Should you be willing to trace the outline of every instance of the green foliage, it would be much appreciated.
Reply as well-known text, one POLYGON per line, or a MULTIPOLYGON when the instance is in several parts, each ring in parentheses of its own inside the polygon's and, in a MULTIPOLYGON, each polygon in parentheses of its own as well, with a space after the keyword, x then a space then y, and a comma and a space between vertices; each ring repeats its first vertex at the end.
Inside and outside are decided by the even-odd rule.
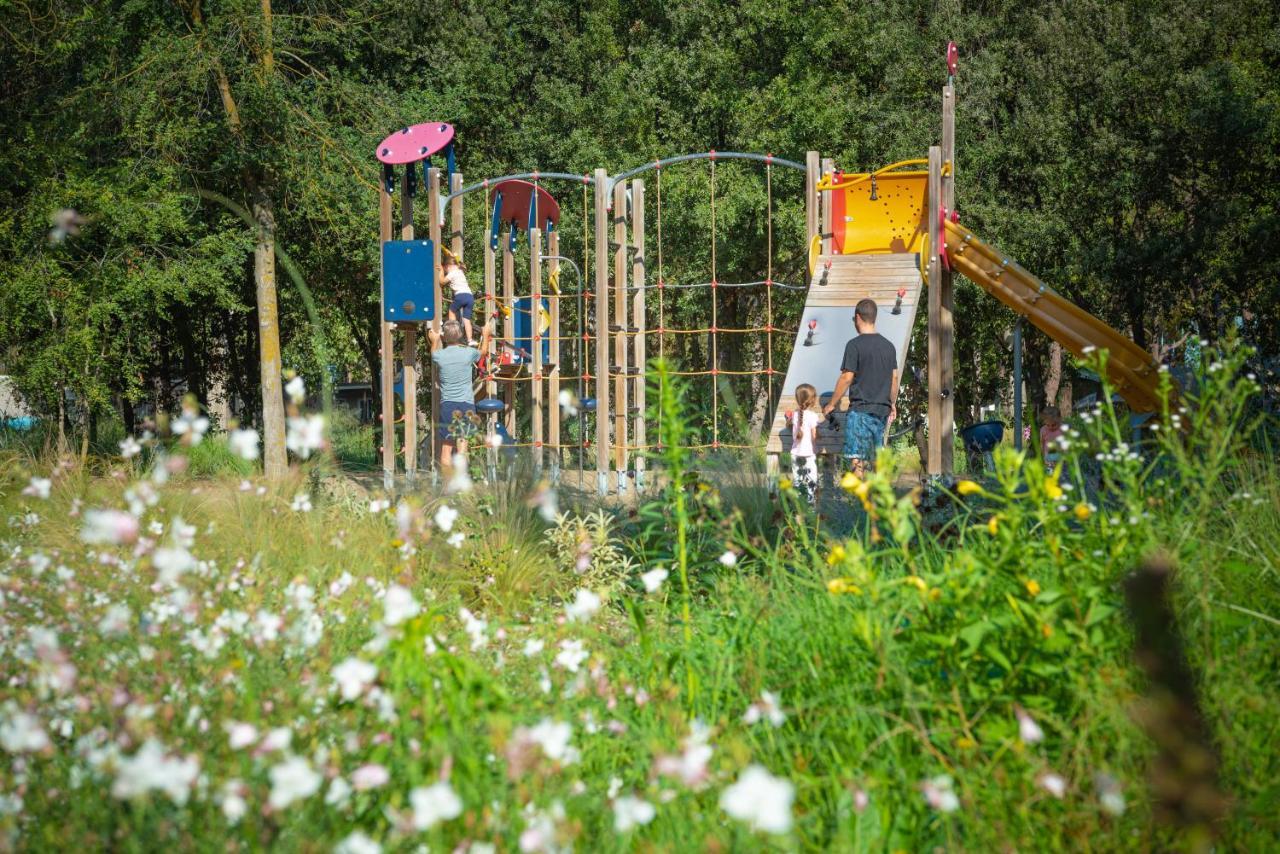
POLYGON ((558 567, 577 576, 580 585, 589 589, 610 591, 618 587, 633 569, 631 561, 618 544, 614 533, 615 519, 606 509, 599 509, 583 517, 572 513, 563 513, 556 517, 555 524, 546 531, 546 540, 553 550, 558 567))

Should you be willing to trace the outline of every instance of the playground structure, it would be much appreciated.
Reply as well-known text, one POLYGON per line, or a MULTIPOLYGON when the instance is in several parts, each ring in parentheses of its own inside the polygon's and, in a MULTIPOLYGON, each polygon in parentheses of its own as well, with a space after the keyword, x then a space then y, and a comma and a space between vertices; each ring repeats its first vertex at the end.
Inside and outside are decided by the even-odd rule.
MULTIPOLYGON (((709 151, 653 161, 611 176, 602 168, 587 173, 523 172, 464 186, 453 155, 454 129, 444 123, 411 126, 391 134, 376 150, 384 168, 379 203, 383 264, 382 301, 382 453, 385 487, 392 488, 396 465, 394 331, 403 334, 404 473, 411 484, 418 470, 418 324, 429 323, 437 332, 446 311, 437 274, 443 253, 461 262, 464 256, 463 202, 474 193, 483 193, 489 227, 483 246, 483 297, 477 294, 477 326, 502 317, 496 345, 482 357, 478 410, 484 417, 491 478, 502 434, 507 448, 528 448, 534 469, 557 480, 568 453, 577 452, 579 473, 592 449, 599 495, 645 488, 645 455, 655 449, 645 423, 648 358, 664 355, 670 335, 705 335, 711 357, 711 369, 673 372, 712 378, 711 441, 690 446, 694 449, 760 448, 722 441, 719 411, 721 377, 732 373, 765 376, 774 414, 764 450, 771 475, 790 446, 789 414, 796 384, 813 383, 827 398, 835 384, 845 343, 853 335, 852 310, 859 300, 872 297, 880 308, 877 328, 897 349, 900 375, 904 370, 922 288, 928 288, 927 474, 946 477, 953 471, 954 275, 963 274, 1078 357, 1106 348, 1108 377, 1133 410, 1148 413, 1160 407, 1158 364, 1144 349, 1063 298, 960 224, 955 207, 955 44, 948 45, 946 83, 942 89, 942 145, 930 147, 927 158, 902 161, 871 172, 847 173, 810 150, 803 164, 768 154, 709 151), (716 163, 731 160, 759 164, 766 175, 768 253, 763 279, 741 282, 719 281, 716 260, 716 163), (662 231, 662 174, 671 165, 696 161, 709 163, 711 251, 708 281, 675 283, 664 279, 662 231), (773 280, 773 169, 803 171, 809 281, 802 286, 773 280), (802 293, 806 298, 789 365, 779 388, 775 389, 774 334, 792 334, 774 324, 775 293, 802 293), (762 326, 720 327, 716 295, 724 288, 764 288, 766 315, 762 326), (560 254, 561 205, 546 185, 582 188, 583 265, 560 254), (701 289, 710 295, 710 326, 685 330, 667 326, 665 294, 674 289, 701 289), (755 371, 720 370, 722 336, 763 335, 764 365, 755 371), (657 265, 647 264, 645 173, 654 172, 657 265), (416 240, 414 217, 420 163, 427 192, 428 240, 416 240), (515 254, 522 230, 529 246, 526 293, 516 294, 515 254), (397 166, 402 166, 400 241, 391 240, 397 166), (528 385, 529 439, 515 440, 523 385, 528 385), (576 271, 575 291, 561 286, 564 268, 576 271), (577 329, 569 335, 561 328, 570 304, 577 329), (568 441, 564 416, 578 418, 576 437, 568 441), (441 170, 430 163, 438 153, 447 159, 443 193, 441 170), (594 444, 585 427, 595 415, 594 444), (441 238, 448 212, 448 248, 441 238)), ((843 411, 819 430, 819 454, 840 453, 843 411)), ((440 396, 432 392, 426 435, 433 457, 440 396)))

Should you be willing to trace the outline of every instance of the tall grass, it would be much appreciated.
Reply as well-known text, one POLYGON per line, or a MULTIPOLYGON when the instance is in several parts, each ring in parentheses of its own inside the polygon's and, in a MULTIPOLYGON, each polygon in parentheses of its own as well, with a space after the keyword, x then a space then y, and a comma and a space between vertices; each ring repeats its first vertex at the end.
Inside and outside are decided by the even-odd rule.
POLYGON ((674 376, 655 395, 667 487, 621 523, 608 566, 566 559, 582 530, 571 517, 557 524, 552 492, 533 484, 386 506, 329 499, 306 470, 274 490, 249 477, 196 477, 194 464, 160 484, 138 460, 84 467, 11 452, 0 471, 4 558, 0 671, 0 830, 10 847, 330 849, 357 831, 389 849, 471 850, 474 842, 509 850, 1166 850, 1195 844, 1177 825, 1162 823, 1146 778, 1152 746, 1133 715, 1147 687, 1134 664, 1120 583, 1141 558, 1161 550, 1176 563, 1175 603, 1234 809, 1217 831, 1222 850, 1266 850, 1277 837, 1277 641, 1280 630, 1280 482, 1275 459, 1250 451, 1245 388, 1228 356, 1189 408, 1190 431, 1161 430, 1150 448, 1130 449, 1121 414, 1105 408, 1079 424, 1061 473, 1005 450, 991 479, 959 485, 941 522, 921 515, 919 493, 896 490, 893 456, 868 480, 844 484, 861 520, 853 531, 823 532, 797 495, 752 490, 753 475, 696 478, 677 441, 688 421, 674 376), (142 528, 132 543, 86 543, 80 538, 91 509, 132 508, 142 528), (724 796, 756 764, 780 782, 772 801, 745 813, 724 796), (175 765, 148 789, 137 765, 149 740, 175 765), (421 809, 421 789, 443 785, 462 802, 459 811, 421 809), (318 779, 290 801, 285 771, 301 763, 318 779), (351 658, 376 669, 346 693, 337 675, 351 658), (751 821, 776 810, 789 786, 795 804, 764 830, 751 821), (632 797, 654 808, 651 821, 618 825, 637 808, 632 797), (184 552, 193 559, 176 578, 164 571, 184 552), (49 744, 16 737, 34 724, 49 744), (658 567, 671 572, 664 584, 640 575, 658 567), (47 500, 30 479, 52 476, 47 500), (197 772, 187 783, 178 763, 191 760, 197 772))

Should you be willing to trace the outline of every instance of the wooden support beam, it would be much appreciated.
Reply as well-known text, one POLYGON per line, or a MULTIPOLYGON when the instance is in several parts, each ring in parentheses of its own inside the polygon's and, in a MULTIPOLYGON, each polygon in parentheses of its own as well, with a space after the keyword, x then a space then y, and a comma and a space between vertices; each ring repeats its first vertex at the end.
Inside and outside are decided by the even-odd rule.
MULTIPOLYGON (((833 241, 831 236, 835 225, 833 222, 831 196, 830 191, 822 198, 821 215, 822 254, 827 255, 831 254, 833 241)), ((821 163, 822 176, 826 176, 834 173, 834 160, 830 158, 823 158, 821 163)))
MULTIPOLYGON (((503 326, 503 336, 508 345, 514 346, 515 336, 515 261, 509 239, 502 237, 502 248, 503 305, 506 309, 503 326)), ((517 397, 515 377, 505 381, 503 395, 506 406, 504 414, 504 424, 509 436, 514 440, 516 435, 516 422, 515 409, 517 397)))
MULTIPOLYGON (((549 333, 550 338, 549 347, 550 366, 548 374, 548 417, 547 442, 550 448, 551 472, 553 482, 557 481, 562 463, 561 432, 561 409, 559 401, 561 366, 561 297, 554 293, 549 299, 550 326, 549 333)), ((565 290, 564 284, 558 280, 560 261, 553 256, 548 262, 548 279, 557 281, 561 293, 565 290)), ((547 234, 548 255, 559 256, 559 231, 553 230, 547 234)), ((576 283, 575 290, 583 284, 576 283)))
MULTIPOLYGON (((464 228, 463 206, 464 197, 456 196, 450 200, 451 227, 450 237, 450 249, 454 257, 460 264, 463 260, 464 244, 463 238, 464 228)), ((461 172, 455 172, 452 176, 449 189, 451 194, 457 192, 463 188, 463 177, 461 172)))
MULTIPOLYGON (((394 408, 394 348, 391 324, 385 321, 385 306, 381 281, 379 287, 380 292, 378 323, 379 327, 381 421, 383 484, 384 490, 391 491, 394 483, 396 447, 394 408)), ((393 223, 392 196, 381 184, 378 189, 379 208, 380 255, 382 250, 381 244, 392 240, 393 223)))
POLYGON ((636 289, 631 301, 631 327, 637 331, 633 338, 634 364, 638 371, 633 381, 632 398, 636 409, 633 419, 634 444, 639 449, 634 453, 635 487, 638 493, 644 486, 645 458, 645 447, 647 443, 646 406, 646 381, 647 363, 645 301, 646 292, 645 187, 642 179, 633 179, 632 184, 632 238, 635 250, 632 263, 632 282, 636 289))
POLYGON ((816 188, 821 176, 821 169, 819 153, 815 151, 807 151, 806 156, 805 195, 806 239, 805 250, 807 254, 814 238, 819 234, 820 215, 819 206, 819 194, 816 188))
MULTIPOLYGON (((483 242, 483 304, 480 308, 483 322, 487 324, 492 323, 495 338, 498 331, 497 319, 500 315, 496 301, 496 253, 487 237, 483 242)), ((485 397, 490 398, 497 397, 497 384, 491 375, 485 382, 485 397)), ((494 355, 497 351, 496 343, 491 341, 489 351, 490 366, 494 365, 494 355)))
MULTIPOLYGON (((447 318, 447 308, 443 302, 441 275, 442 236, 441 231, 443 212, 440 207, 441 174, 438 168, 428 168, 428 211, 430 220, 428 228, 429 237, 432 242, 432 265, 434 284, 434 297, 436 309, 431 324, 431 329, 439 335, 443 319, 447 318)), ((435 460, 437 456, 437 437, 436 426, 440 421, 440 396, 438 374, 433 361, 429 359, 431 380, 429 384, 431 402, 426 426, 428 447, 432 462, 432 470, 436 471, 435 460)))
POLYGON ((628 442, 627 408, 628 404, 628 336, 626 332, 628 312, 627 295, 627 212, 626 185, 621 182, 613 187, 613 274, 614 318, 621 331, 615 333, 614 350, 616 373, 614 380, 614 460, 617 493, 622 494, 627 490, 628 442))
MULTIPOLYGON (((408 324, 404 331, 403 368, 404 420, 404 462, 407 484, 412 487, 417 471, 417 374, 418 370, 417 355, 417 324, 408 324)), ((409 191, 411 185, 407 170, 415 168, 415 164, 407 164, 405 178, 402 182, 400 240, 413 240, 415 236, 414 213, 414 197, 409 191)))
POLYGON ((596 351, 596 456, 598 491, 601 496, 607 494, 610 438, 609 399, 609 272, 610 262, 608 240, 609 213, 608 208, 608 175, 604 169, 596 169, 594 173, 595 239, 595 309, 596 351))
POLYGON ((938 258, 941 237, 937 212, 941 201, 941 149, 937 146, 931 146, 928 153, 928 185, 926 201, 926 213, 928 225, 926 272, 928 287, 928 434, 927 473, 932 476, 944 474, 944 448, 950 444, 952 429, 945 419, 943 403, 950 395, 951 389, 943 384, 943 310, 941 284, 941 265, 938 258))
POLYGON ((540 248, 541 230, 533 227, 528 233, 530 249, 529 254, 530 271, 529 276, 530 302, 529 306, 530 336, 529 341, 532 352, 532 372, 530 418, 531 426, 532 457, 535 474, 540 474, 543 468, 544 416, 544 400, 542 345, 543 336, 540 331, 542 285, 542 260, 540 248))
MULTIPOLYGON (((940 276, 940 338, 939 347, 941 367, 940 382, 943 389, 954 390, 954 273, 945 265, 940 276)), ((955 108, 954 87, 950 83, 943 88, 943 117, 941 157, 941 202, 948 217, 955 209, 955 108)), ((954 473, 954 444, 952 437, 954 426, 954 394, 948 394, 942 401, 941 417, 943 428, 941 471, 945 476, 954 473)))

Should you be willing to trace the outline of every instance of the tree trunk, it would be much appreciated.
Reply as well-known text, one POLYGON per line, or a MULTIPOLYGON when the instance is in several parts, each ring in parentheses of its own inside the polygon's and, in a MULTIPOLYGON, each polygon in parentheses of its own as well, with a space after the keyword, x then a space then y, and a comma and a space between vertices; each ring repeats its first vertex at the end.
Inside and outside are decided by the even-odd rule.
POLYGON ((1059 389, 1062 383, 1063 367, 1063 353, 1062 346, 1055 341, 1050 344, 1048 369, 1044 387, 1044 400, 1050 404, 1056 404, 1059 394, 1059 389))
POLYGON ((287 474, 287 461, 285 445, 285 422, 282 387, 282 372, 275 272, 274 237, 274 221, 270 199, 261 193, 256 193, 252 212, 260 228, 254 252, 254 270, 259 330, 260 380, 263 409, 263 447, 264 471, 269 481, 279 481, 287 474))

